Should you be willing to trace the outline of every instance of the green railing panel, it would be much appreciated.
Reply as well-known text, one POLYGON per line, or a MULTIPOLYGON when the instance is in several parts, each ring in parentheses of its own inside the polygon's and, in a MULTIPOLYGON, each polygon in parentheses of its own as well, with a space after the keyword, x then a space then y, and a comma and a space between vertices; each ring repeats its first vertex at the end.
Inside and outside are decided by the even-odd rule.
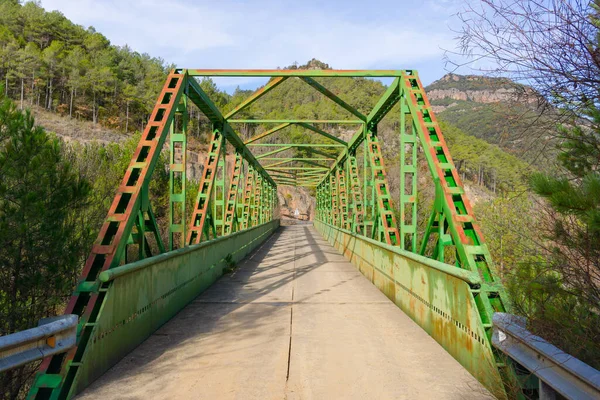
POLYGON ((274 220, 267 223, 233 234, 105 271, 99 277, 104 286, 101 290, 107 297, 92 333, 77 379, 74 383, 74 393, 79 393, 132 350, 140 344, 190 302, 216 281, 223 273, 223 268, 231 262, 238 262, 268 238, 279 225, 279 220, 274 220))
POLYGON ((347 258, 370 281, 433 338, 490 391, 504 398, 504 391, 502 381, 495 362, 493 353, 473 297, 480 283, 480 279, 477 274, 394 247, 350 232, 320 221, 315 221, 314 225, 324 238, 347 258))

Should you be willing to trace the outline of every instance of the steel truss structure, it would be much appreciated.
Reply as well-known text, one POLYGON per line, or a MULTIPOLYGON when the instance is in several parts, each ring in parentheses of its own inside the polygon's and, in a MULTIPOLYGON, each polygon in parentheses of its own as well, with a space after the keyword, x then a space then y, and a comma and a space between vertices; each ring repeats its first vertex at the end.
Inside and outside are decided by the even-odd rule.
MULTIPOLYGON (((314 188, 316 197, 316 219, 344 231, 443 262, 452 261, 457 269, 466 270, 481 277, 481 283, 471 286, 470 292, 485 333, 485 345, 491 349, 492 316, 495 312, 507 312, 507 297, 494 271, 493 263, 445 141, 417 73, 409 70, 175 70, 170 73, 85 266, 78 285, 65 311, 79 316, 77 346, 65 354, 45 359, 29 397, 58 399, 72 396, 86 350, 106 300, 107 284, 98 279, 101 273, 127 263, 131 248, 136 248, 139 259, 156 256, 153 250, 160 253, 194 245, 267 223, 274 218, 277 207, 277 185, 295 185, 314 188), (343 120, 273 119, 234 119, 237 114, 289 79, 300 79, 349 113, 352 118, 343 120), (186 154, 188 123, 188 106, 194 105, 208 117, 213 126, 193 210, 186 210, 186 154), (269 77, 268 82, 229 112, 223 114, 203 91, 195 77, 269 77), (327 77, 392 78, 393 82, 368 114, 364 114, 327 88, 327 77), (159 227, 150 203, 149 187, 156 164, 168 138, 170 148, 169 243, 162 243, 159 227), (400 198, 392 198, 377 128, 382 119, 397 106, 399 126, 399 170, 400 198), (424 155, 435 187, 435 201, 424 233, 417 230, 417 188, 419 147, 424 155), (298 126, 323 139, 322 143, 260 143, 291 126, 298 126), (243 141, 234 128, 240 124, 276 125, 243 141), (356 126, 356 131, 349 141, 342 140, 323 126, 356 126), (227 143, 234 150, 227 159, 227 143), (254 156, 250 149, 266 150, 254 156)), ((511 375, 506 365, 498 355, 494 362, 502 377, 511 375)))

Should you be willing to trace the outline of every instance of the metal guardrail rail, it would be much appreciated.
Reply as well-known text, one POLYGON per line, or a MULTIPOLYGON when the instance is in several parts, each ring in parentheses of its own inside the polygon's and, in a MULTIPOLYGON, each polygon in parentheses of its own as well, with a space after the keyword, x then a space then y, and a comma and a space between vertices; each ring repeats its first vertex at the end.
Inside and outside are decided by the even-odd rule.
POLYGON ((76 334, 78 319, 77 315, 66 315, 40 321, 41 325, 35 328, 3 336, 0 336, 0 372, 12 369, 36 360, 40 360, 48 356, 61 353, 66 351, 75 345, 76 341, 76 334))
POLYGON ((504 313, 495 313, 493 317, 493 328, 492 345, 498 349, 536 376, 539 381, 539 396, 540 400, 556 399, 558 394, 568 399, 582 400, 587 399, 600 399, 600 372, 576 358, 566 353, 550 343, 526 330, 524 318, 504 313))

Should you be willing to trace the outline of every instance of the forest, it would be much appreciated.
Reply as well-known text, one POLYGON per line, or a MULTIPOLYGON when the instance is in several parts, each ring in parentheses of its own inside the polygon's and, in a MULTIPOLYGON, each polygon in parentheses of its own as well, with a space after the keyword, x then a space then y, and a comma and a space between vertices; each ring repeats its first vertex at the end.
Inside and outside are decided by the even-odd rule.
POLYGON ((3 78, 6 94, 17 99, 20 108, 36 106, 75 118, 88 119, 119 131, 128 132, 142 128, 147 119, 159 90, 170 67, 161 59, 138 53, 126 46, 122 47, 112 46, 106 37, 92 29, 74 24, 57 11, 47 12, 36 2, 27 2, 22 5, 16 0, 1 0, 0 5, 0 74, 3 78))
MULTIPOLYGON (((162 59, 111 44, 101 33, 72 23, 59 12, 46 12, 37 2, 0 1, 0 227, 0 336, 33 327, 40 318, 60 314, 75 284, 86 257, 94 241, 169 69, 174 67, 162 59), (70 120, 85 121, 124 135, 121 143, 82 143, 62 141, 60 132, 50 132, 35 123, 35 110, 43 110, 70 120)), ((450 106, 440 117, 440 123, 457 168, 475 202, 475 211, 499 271, 512 298, 515 312, 528 318, 530 329, 596 368, 600 366, 600 112, 598 52, 600 26, 596 3, 579 11, 587 22, 585 37, 575 44, 588 59, 586 76, 563 76, 532 63, 528 83, 554 106, 542 110, 525 105, 516 111, 504 104, 480 105, 442 100, 436 104, 450 106), (514 151, 523 145, 518 140, 507 141, 496 135, 500 131, 511 133, 517 129, 535 144, 524 158, 514 151), (497 109, 514 113, 515 121, 498 117, 497 109), (547 163, 534 162, 540 154, 549 159, 547 163), (517 117, 527 115, 527 124, 517 117), (552 91, 544 85, 553 81, 552 91)), ((348 113, 299 80, 290 80, 241 113, 240 118, 277 118, 344 119, 348 113)), ((380 81, 368 79, 328 79, 326 87, 362 112, 368 112, 387 87, 380 81)), ((398 170, 398 105, 378 126, 385 160, 390 170, 398 170)), ((164 153, 150 192, 158 219, 167 218, 168 154, 164 153)), ((0 387, 8 388, 2 398, 21 399, 36 367, 31 365, 0 376, 0 387)), ((200 85, 224 113, 238 106, 252 91, 238 89, 230 95, 207 78, 200 85)), ((423 230, 434 196, 422 153, 419 162, 419 229, 423 230)), ((197 109, 191 108, 190 148, 202 152, 211 127, 197 109)), ((270 138, 266 142, 315 142, 315 136, 295 125, 270 138)), ((486 26, 482 15, 466 18, 464 34, 475 43, 493 43, 484 32, 468 26, 476 21, 486 26)), ((239 133, 244 139, 271 127, 267 125, 240 125, 239 133)), ((286 68, 331 68, 315 58, 302 65, 292 64, 286 68)), ((500 86, 506 89, 524 78, 507 72, 500 86)), ((322 127, 347 140, 353 132, 344 128, 322 127)), ((488 89, 484 81, 469 81, 466 90, 488 89)), ((399 179, 389 176, 393 197, 399 197, 399 179)), ((492 57, 502 54, 501 49, 482 48, 492 57)), ((488 7, 501 7, 503 1, 485 0, 488 7)), ((572 61, 565 55, 551 62, 567 64, 572 61)))

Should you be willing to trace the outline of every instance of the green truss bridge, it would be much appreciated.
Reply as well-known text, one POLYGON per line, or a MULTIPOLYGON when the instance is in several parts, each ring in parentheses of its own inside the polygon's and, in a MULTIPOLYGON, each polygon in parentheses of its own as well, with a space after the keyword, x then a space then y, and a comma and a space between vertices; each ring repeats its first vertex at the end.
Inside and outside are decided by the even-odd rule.
POLYGON ((169 74, 65 312, 78 317, 76 344, 66 352, 44 358, 28 397, 33 399, 96 398, 291 399, 359 398, 460 399, 511 396, 516 369, 492 344, 493 313, 507 312, 507 300, 438 123, 415 70, 174 70, 169 74), (289 79, 300 79, 352 115, 346 120, 304 120, 235 119, 237 114, 289 79), (195 200, 186 205, 186 155, 189 108, 196 107, 211 121, 212 131, 195 200), (218 109, 196 80, 203 77, 269 77, 268 82, 227 114, 218 109), (388 78, 391 84, 369 113, 363 114, 327 88, 328 79, 336 77, 388 78), (277 185, 294 185, 312 188, 317 200, 314 224, 279 226, 277 185), (170 147, 170 205, 168 225, 162 227, 153 212, 149 190, 161 152, 170 147), (435 186, 435 199, 424 233, 417 231, 417 155, 420 147, 435 186), (377 124, 391 112, 397 114, 399 170, 385 169, 377 124), (310 143, 279 143, 276 134, 294 125, 307 129, 316 139, 310 143), (249 123, 270 127, 244 141, 238 131, 249 123), (344 123, 356 131, 348 141, 340 139, 331 128, 344 123), (400 196, 392 199, 387 174, 399 176, 400 196))

